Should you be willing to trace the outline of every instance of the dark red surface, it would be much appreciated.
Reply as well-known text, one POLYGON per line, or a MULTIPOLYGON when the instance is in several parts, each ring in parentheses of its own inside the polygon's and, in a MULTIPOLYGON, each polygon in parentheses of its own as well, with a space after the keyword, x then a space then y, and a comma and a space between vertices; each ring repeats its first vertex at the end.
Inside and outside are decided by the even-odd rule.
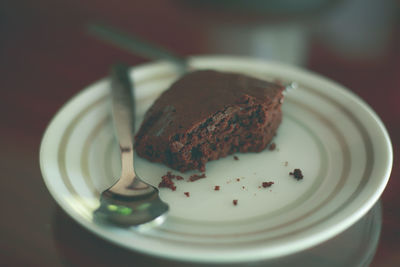
MULTIPOLYGON (((46 126, 57 111, 67 100, 86 86, 106 75, 111 64, 120 59, 133 65, 145 62, 143 58, 131 55, 87 36, 83 29, 86 22, 94 20, 102 20, 140 35, 184 55, 192 54, 213 53, 206 41, 212 28, 221 24, 231 23, 235 16, 226 16, 223 21, 209 18, 206 11, 183 7, 178 1, 159 0, 155 1, 104 1, 53 0, 19 1, 6 0, 0 3, 0 83, 1 87, 0 110, 0 161, 2 181, 0 232, 0 266, 109 266, 115 262, 122 265, 151 266, 160 264, 159 260, 122 249, 98 238, 81 227, 70 218, 57 206, 44 185, 39 168, 39 147, 41 138, 46 126)), ((394 165, 390 181, 382 196, 383 218, 381 237, 372 266, 397 266, 400 261, 400 201, 398 196, 400 192, 400 171, 398 157, 400 146, 400 38, 399 8, 398 3, 388 31, 388 40, 382 51, 373 58, 349 58, 335 51, 320 38, 312 36, 306 67, 341 83, 352 90, 367 102, 377 113, 385 124, 392 139, 394 151, 394 165)), ((173 266, 172 262, 163 262, 168 266, 173 266)), ((246 18, 241 18, 242 23, 246 23, 246 18)))

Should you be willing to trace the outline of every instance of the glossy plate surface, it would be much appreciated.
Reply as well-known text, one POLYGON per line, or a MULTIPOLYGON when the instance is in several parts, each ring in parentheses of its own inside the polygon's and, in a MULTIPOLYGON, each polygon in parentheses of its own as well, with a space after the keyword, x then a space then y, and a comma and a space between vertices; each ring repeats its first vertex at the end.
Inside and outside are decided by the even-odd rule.
MULTIPOLYGON (((375 114, 363 101, 338 84, 310 72, 282 64, 245 58, 209 56, 192 58, 191 65, 197 68, 210 68, 244 73, 266 79, 286 82, 296 81, 300 87, 287 94, 283 106, 283 121, 274 140, 276 147, 274 151, 266 150, 260 153, 236 154, 238 161, 231 156, 207 164, 206 178, 193 182, 187 182, 187 178, 196 172, 181 174, 186 180, 176 181, 177 190, 160 189, 160 197, 170 205, 170 211, 163 225, 152 228, 134 228, 124 229, 94 222, 92 213, 97 207, 100 192, 113 184, 119 173, 118 146, 114 139, 110 111, 109 81, 103 80, 88 87, 68 102, 52 120, 43 138, 40 153, 40 163, 44 179, 49 190, 61 207, 80 224, 102 237, 122 246, 156 256, 200 262, 233 262, 261 260, 285 255, 300 251, 323 242, 348 228, 364 215, 378 199, 387 183, 392 165, 392 150, 390 140, 384 126, 375 114), (303 170, 304 179, 298 181, 288 174, 296 168, 303 170), (261 183, 271 181, 275 183, 270 188, 262 188, 261 183), (221 186, 219 191, 213 190, 216 185, 221 186), (190 192, 190 197, 185 196, 184 192, 190 192), (235 207, 233 199, 239 200, 235 207)), ((132 74, 136 85, 137 123, 138 128, 145 112, 160 93, 178 77, 175 69, 167 63, 154 63, 136 67, 132 74)), ((154 185, 158 185, 160 179, 170 168, 136 157, 135 168, 140 177, 154 185)))

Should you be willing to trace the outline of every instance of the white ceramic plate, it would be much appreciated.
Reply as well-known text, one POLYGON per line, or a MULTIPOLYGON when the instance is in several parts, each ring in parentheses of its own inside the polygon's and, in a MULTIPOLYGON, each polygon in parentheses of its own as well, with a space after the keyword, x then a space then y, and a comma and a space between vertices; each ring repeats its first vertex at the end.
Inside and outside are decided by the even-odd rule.
MULTIPOLYGON (((40 153, 40 163, 44 179, 49 190, 61 207, 80 224, 102 237, 122 246, 149 254, 176 259, 203 262, 230 262, 251 261, 277 257, 300 251, 320 243, 338 234, 353 224, 367 212, 378 199, 387 183, 392 165, 392 150, 390 140, 384 126, 374 112, 361 100, 338 84, 312 73, 289 66, 246 58, 215 57, 194 57, 190 63, 197 68, 211 68, 245 73, 266 79, 298 82, 299 88, 287 94, 283 108, 283 121, 274 140, 278 149, 259 153, 237 154, 239 161, 230 156, 207 164, 206 178, 194 182, 176 181, 177 190, 160 189, 160 197, 170 205, 170 212, 164 224, 151 229, 135 228, 124 229, 94 222, 92 214, 99 204, 99 193, 114 183, 119 171, 119 160, 118 147, 114 139, 110 115, 109 80, 102 80, 84 90, 67 103, 52 120, 43 138, 40 153), (288 174, 296 167, 303 171, 304 179, 298 181, 288 174), (270 188, 259 188, 263 181, 275 182, 270 188), (238 199, 238 206, 233 206, 232 199, 238 199), (220 191, 213 190, 215 185, 220 185, 220 191), (185 197, 184 192, 190 192, 190 197, 185 197)), ((177 76, 173 66, 166 63, 155 63, 136 67, 132 74, 136 85, 137 119, 138 126, 144 113, 154 100, 177 76)), ((161 176, 171 169, 136 157, 135 167, 140 177, 154 185, 158 184, 161 176)), ((180 174, 187 178, 194 173, 180 174)))

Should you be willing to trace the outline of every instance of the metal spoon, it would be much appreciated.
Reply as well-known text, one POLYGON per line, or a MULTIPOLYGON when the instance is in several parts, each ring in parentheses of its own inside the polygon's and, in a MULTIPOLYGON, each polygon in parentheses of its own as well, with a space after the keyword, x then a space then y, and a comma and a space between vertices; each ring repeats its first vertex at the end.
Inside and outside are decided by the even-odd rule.
POLYGON ((159 199, 158 189, 144 182, 135 174, 134 165, 133 135, 134 129, 134 113, 133 86, 128 74, 129 68, 121 63, 112 67, 111 74, 112 114, 115 129, 115 133, 119 143, 121 154, 121 174, 119 180, 112 186, 101 194, 100 206, 94 213, 96 219, 108 221, 123 226, 132 226, 147 223, 155 220, 158 222, 164 221, 165 215, 169 208, 168 205, 159 199))

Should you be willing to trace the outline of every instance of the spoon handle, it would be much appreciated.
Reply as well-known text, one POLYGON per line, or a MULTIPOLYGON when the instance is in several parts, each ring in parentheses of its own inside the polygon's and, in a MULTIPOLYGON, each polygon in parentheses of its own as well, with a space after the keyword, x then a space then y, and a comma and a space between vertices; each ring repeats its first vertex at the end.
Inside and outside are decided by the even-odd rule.
POLYGON ((134 88, 129 76, 129 67, 122 64, 115 64, 111 70, 111 85, 112 113, 115 132, 120 147, 122 164, 122 169, 121 178, 128 176, 132 176, 134 172, 133 167, 133 136, 134 128, 135 106, 133 95, 134 88))
POLYGON ((111 88, 112 112, 115 134, 120 147, 121 163, 121 172, 120 179, 108 190, 113 194, 121 196, 142 196, 153 192, 156 190, 151 186, 143 182, 140 178, 136 176, 134 169, 134 159, 133 140, 135 112, 134 87, 129 76, 129 67, 122 64, 117 64, 112 66, 111 71, 111 88))

